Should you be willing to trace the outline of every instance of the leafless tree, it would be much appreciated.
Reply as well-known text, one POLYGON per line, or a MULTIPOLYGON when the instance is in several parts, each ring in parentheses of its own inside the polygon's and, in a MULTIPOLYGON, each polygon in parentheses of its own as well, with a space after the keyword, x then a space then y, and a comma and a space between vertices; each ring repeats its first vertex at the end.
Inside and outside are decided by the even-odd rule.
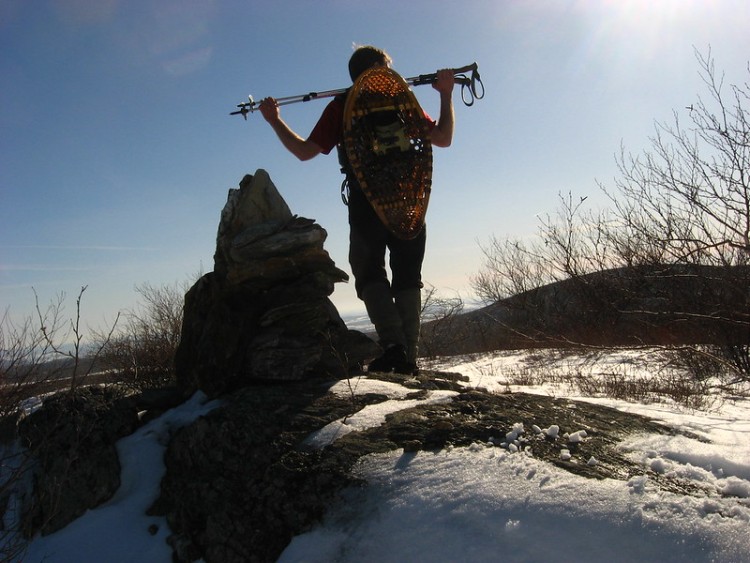
MULTIPOLYGON (((545 284, 567 280, 589 301, 613 316, 627 314, 656 319, 668 312, 672 319, 712 323, 711 346, 692 347, 693 351, 741 370, 750 346, 750 109, 750 84, 728 85, 717 72, 712 57, 696 52, 699 72, 709 96, 700 97, 684 110, 674 112, 671 124, 658 122, 648 150, 634 156, 622 148, 617 159, 619 174, 613 188, 598 184, 610 203, 610 208, 593 212, 584 207, 585 198, 562 196, 558 212, 541 220, 538 239, 527 241, 505 241, 494 238, 483 249, 485 256, 484 268, 472 281, 476 293, 489 303, 535 290, 545 284), (640 298, 635 305, 637 289, 657 280, 662 290, 650 300, 640 298), (670 301, 671 310, 665 311, 665 301, 670 301)), ((750 373, 743 371, 745 380, 750 379, 750 373)))
POLYGON ((36 327, 32 318, 28 317, 18 323, 13 323, 7 309, 0 320, 0 518, 4 525, 0 527, 0 561, 18 560, 25 549, 25 541, 20 532, 20 497, 25 489, 24 485, 31 463, 27 453, 20 446, 17 436, 17 424, 28 406, 23 404, 49 376, 44 360, 48 355, 48 346, 40 330, 36 327))
MULTIPOLYGON (((60 293, 43 309, 35 290, 35 314, 16 323, 12 321, 7 310, 0 319, 0 518, 4 524, 0 529, 0 560, 16 560, 23 552, 25 541, 19 532, 21 508, 19 498, 25 494, 26 480, 32 461, 28 451, 21 447, 17 438, 17 425, 43 394, 62 391, 72 391, 86 380, 102 347, 94 348, 92 354, 84 360, 84 335, 80 324, 82 297, 87 287, 83 287, 77 297, 75 318, 64 319, 65 293, 60 293)), ((104 333, 102 344, 106 343, 116 327, 116 320, 109 331, 104 333)))
POLYGON ((633 255, 642 261, 650 261, 723 265, 745 265, 750 263, 750 106, 750 84, 725 86, 723 75, 717 75, 713 58, 696 53, 702 79, 708 91, 708 100, 701 97, 687 108, 688 122, 683 125, 682 112, 675 111, 672 124, 657 123, 655 135, 650 139, 652 150, 637 156, 626 154, 623 149, 617 163, 621 177, 616 183, 616 191, 612 192, 603 187, 614 207, 614 216, 622 224, 606 233, 616 235, 611 241, 622 255, 633 255), (638 240, 638 245, 628 244, 638 240))
POLYGON ((457 319, 464 309, 464 300, 457 294, 451 297, 442 296, 434 286, 427 285, 422 293, 422 307, 421 316, 422 328, 420 340, 420 356, 425 357, 432 357, 450 352, 458 342, 470 336, 460 326, 457 319))
POLYGON ((119 314, 106 332, 101 333, 98 346, 88 352, 84 366, 84 353, 83 344, 85 336, 81 324, 81 306, 83 295, 88 286, 83 286, 78 295, 76 301, 75 317, 66 321, 61 321, 61 313, 65 297, 65 293, 60 293, 57 298, 43 312, 39 302, 39 297, 34 289, 35 308, 39 330, 45 351, 52 352, 46 363, 48 369, 56 364, 48 363, 55 359, 61 359, 69 364, 65 366, 70 384, 70 389, 74 389, 89 376, 94 367, 99 356, 112 337, 119 320, 119 314))
POLYGON ((142 299, 137 308, 124 313, 123 329, 104 346, 100 361, 100 367, 118 372, 117 378, 128 385, 138 389, 168 385, 174 377, 174 355, 180 340, 182 326, 184 294, 187 290, 187 283, 158 286, 145 283, 135 288, 142 299))

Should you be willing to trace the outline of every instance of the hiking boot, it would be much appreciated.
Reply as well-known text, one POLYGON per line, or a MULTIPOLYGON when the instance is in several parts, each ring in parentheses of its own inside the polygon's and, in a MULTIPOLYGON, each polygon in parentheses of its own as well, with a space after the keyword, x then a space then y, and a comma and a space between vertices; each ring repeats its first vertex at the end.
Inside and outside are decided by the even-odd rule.
POLYGON ((407 360, 405 347, 401 345, 394 345, 387 348, 384 354, 372 361, 368 367, 368 371, 373 372, 377 371, 389 373, 393 372, 408 375, 414 375, 417 370, 416 364, 407 360))
POLYGON ((398 291, 393 298, 401 320, 401 324, 405 340, 407 361, 414 364, 415 369, 418 355, 418 345, 420 336, 421 310, 421 292, 419 288, 414 288, 398 291))
POLYGON ((376 282, 368 285, 363 289, 362 296, 368 315, 375 328, 381 346, 385 349, 393 345, 407 345, 402 326, 402 321, 392 295, 390 287, 387 283, 376 282))
POLYGON ((398 368, 394 369, 395 373, 399 373, 399 374, 416 376, 419 370, 417 364, 413 362, 406 361, 403 365, 398 368))

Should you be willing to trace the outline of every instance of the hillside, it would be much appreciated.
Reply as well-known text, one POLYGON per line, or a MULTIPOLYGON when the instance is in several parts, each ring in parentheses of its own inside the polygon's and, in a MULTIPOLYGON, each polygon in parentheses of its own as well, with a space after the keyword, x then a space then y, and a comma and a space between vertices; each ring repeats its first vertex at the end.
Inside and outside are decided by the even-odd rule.
POLYGON ((428 322, 423 327, 423 353, 448 355, 520 348, 577 345, 608 346, 612 345, 707 344, 750 343, 750 267, 660 266, 613 269, 566 280, 535 289, 469 312, 428 322))

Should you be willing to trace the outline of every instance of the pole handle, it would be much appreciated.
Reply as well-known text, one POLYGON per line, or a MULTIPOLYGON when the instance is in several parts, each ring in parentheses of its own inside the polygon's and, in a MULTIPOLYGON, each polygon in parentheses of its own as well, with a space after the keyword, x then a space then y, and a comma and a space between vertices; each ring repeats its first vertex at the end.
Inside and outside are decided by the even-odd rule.
MULTIPOLYGON (((454 74, 456 83, 461 84, 461 96, 462 100, 466 106, 472 106, 476 99, 483 99, 485 91, 478 70, 478 64, 475 62, 462 67, 451 69, 454 74), (466 76, 466 72, 471 72, 471 76, 466 76)), ((416 86, 427 84, 433 84, 437 78, 437 73, 425 74, 406 79, 406 82, 411 85, 416 86)))

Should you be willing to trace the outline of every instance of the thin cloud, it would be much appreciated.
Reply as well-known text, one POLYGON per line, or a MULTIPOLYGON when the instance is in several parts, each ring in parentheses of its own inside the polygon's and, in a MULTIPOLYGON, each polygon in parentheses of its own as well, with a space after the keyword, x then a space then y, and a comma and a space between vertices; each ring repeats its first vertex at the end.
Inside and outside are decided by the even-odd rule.
POLYGON ((31 272, 52 272, 75 271, 90 271, 96 268, 93 266, 63 266, 40 264, 0 264, 0 271, 11 272, 9 271, 20 272, 26 271, 31 272))
POLYGON ((127 251, 143 251, 152 252, 160 249, 153 247, 140 247, 116 246, 74 245, 67 246, 63 245, 0 245, 0 248, 7 249, 24 249, 47 250, 72 250, 76 251, 81 250, 106 251, 114 251, 118 252, 127 251))
POLYGON ((168 74, 175 76, 181 76, 193 73, 206 67, 209 63, 213 52, 211 47, 204 47, 206 48, 197 49, 178 57, 164 62, 163 67, 168 74))

